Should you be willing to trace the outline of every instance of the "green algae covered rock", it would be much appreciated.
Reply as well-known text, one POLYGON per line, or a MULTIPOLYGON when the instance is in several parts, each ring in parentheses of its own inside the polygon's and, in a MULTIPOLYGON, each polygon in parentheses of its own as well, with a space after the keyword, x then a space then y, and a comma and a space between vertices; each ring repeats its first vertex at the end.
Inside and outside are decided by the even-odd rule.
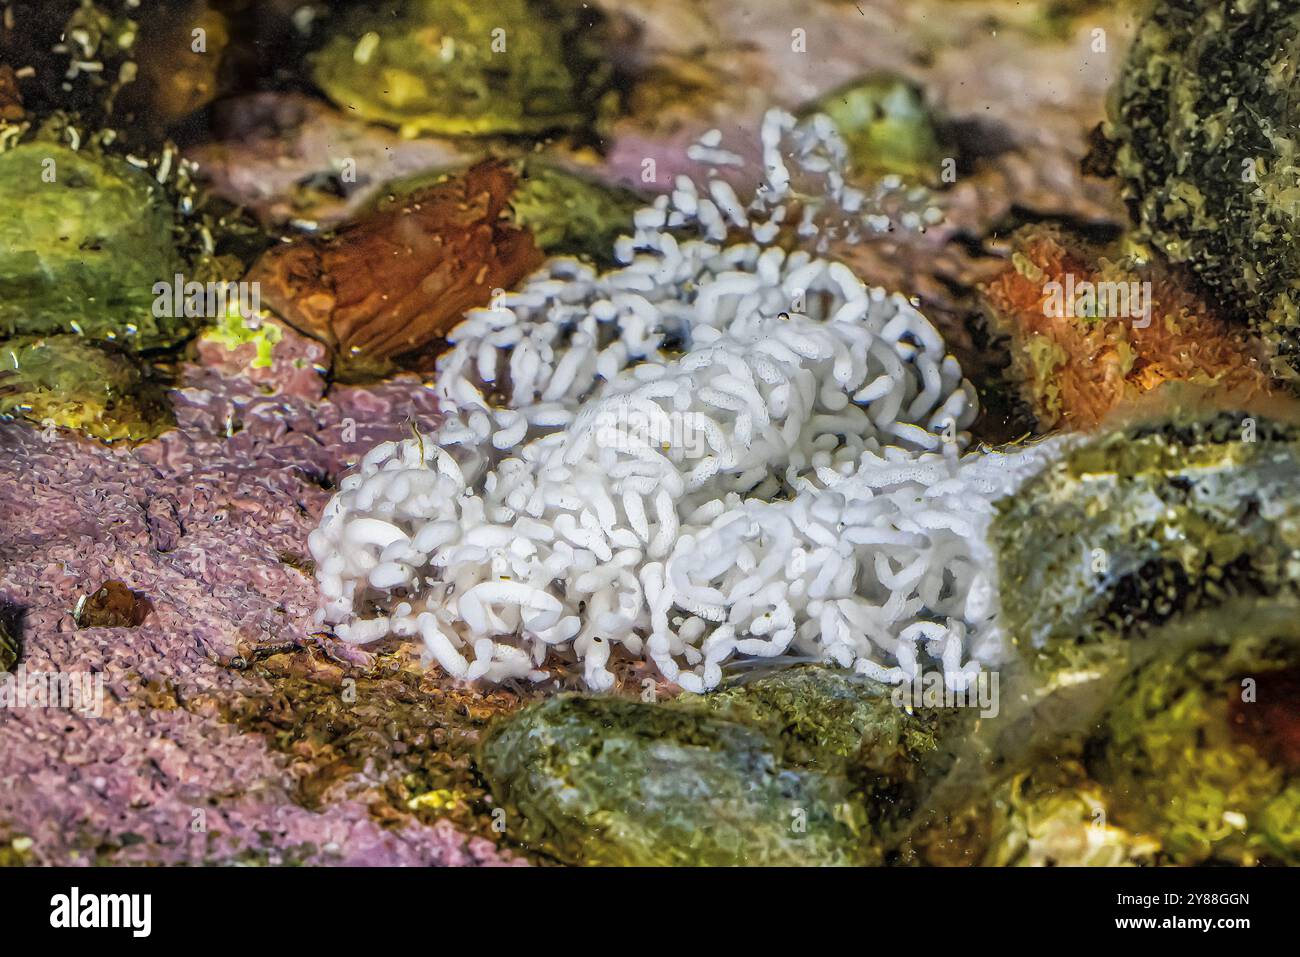
POLYGON ((943 156, 938 130, 920 88, 896 75, 880 74, 857 80, 825 95, 804 109, 803 114, 824 113, 832 119, 849 148, 851 169, 859 175, 899 174, 923 182, 934 181, 938 175, 943 156))
POLYGON ((1118 825, 1149 832, 1161 840, 1163 859, 1176 864, 1223 863, 1300 863, 1300 686, 1300 606, 1292 600, 1242 600, 1168 625, 1156 639, 1160 650, 1120 682, 1100 723, 1100 729, 1084 746, 1091 774, 1110 795, 1111 819, 1118 825))
POLYGON ((1300 51, 1300 0, 1259 0, 1225 3, 1215 0, 1159 0, 1142 23, 1114 94, 1110 136, 1119 143, 1115 165, 1148 242, 1175 262, 1187 263, 1216 294, 1216 304, 1250 321, 1274 349, 1276 374, 1300 376, 1300 182, 1295 175, 1300 161, 1300 100, 1295 64, 1300 51))
POLYGON ((611 74, 601 57, 600 16, 588 5, 572 0, 400 0, 359 7, 313 58, 313 79, 335 103, 365 119, 399 127, 404 135, 454 135, 527 134, 581 127, 591 122, 611 74))
POLYGON ((573 863, 652 865, 794 865, 879 863, 882 832, 917 804, 927 782, 944 768, 940 735, 953 716, 922 716, 893 706, 888 688, 825 669, 811 668, 781 673, 708 697, 655 704, 610 697, 564 695, 532 706, 496 725, 484 742, 480 763, 496 797, 506 808, 511 836, 573 863))
POLYGON ((1130 426, 1113 431, 1070 452, 1024 485, 1017 495, 1001 502, 990 533, 1000 573, 1004 628, 1041 674, 1065 681, 1106 670, 1131 654, 1130 644, 1179 613, 1219 604, 1235 595, 1292 592, 1300 578, 1300 456, 1296 428, 1243 414, 1222 413, 1212 416, 1130 426))
POLYGON ((899 861, 935 865, 1033 865, 1102 866, 1158 864, 1293 864, 1300 859, 1300 650, 1300 600, 1289 596, 1235 598, 1152 628, 1142 643, 1131 647, 1132 659, 1108 680, 1087 682, 1088 695, 1077 694, 1075 685, 1051 692, 1082 719, 1041 728, 1031 747, 984 762, 979 773, 945 780, 944 790, 910 821, 898 844, 899 861))
POLYGON ((34 140, 0 153, 0 204, 22 213, 0 219, 0 336, 75 332, 94 339, 111 339, 136 350, 172 345, 190 333, 186 320, 154 317, 155 283, 171 282, 180 262, 175 248, 172 211, 161 186, 147 174, 120 160, 34 140))
POLYGON ((917 708, 909 711, 895 703, 889 687, 847 673, 820 667, 809 667, 780 672, 682 704, 753 727, 765 728, 779 741, 788 761, 848 777, 874 831, 885 833, 900 823, 921 803, 931 787, 953 763, 952 742, 968 724, 970 711, 917 708))
POLYGON ((0 415, 20 417, 38 426, 73 429, 103 441, 141 441, 156 437, 175 424, 164 392, 138 360, 110 343, 97 343, 73 334, 42 337, 22 337, 0 342, 0 415))
MULTIPOLYGON (((505 217, 510 223, 528 230, 535 245, 546 255, 569 255, 578 256, 601 265, 612 265, 615 239, 633 233, 633 214, 647 203, 633 191, 603 183, 590 176, 568 170, 542 159, 530 157, 509 164, 517 182, 507 202, 505 217)), ((397 179, 386 184, 369 206, 376 211, 388 210, 422 189, 445 181, 458 173, 451 169, 436 169, 397 179)))
POLYGON ((600 183, 595 180, 537 160, 528 160, 523 165, 518 186, 510 201, 510 210, 514 221, 530 231, 537 246, 548 255, 577 255, 603 265, 612 265, 615 240, 621 235, 630 235, 633 230, 633 215, 644 203, 634 192, 600 183))
POLYGON ((899 847, 900 862, 936 866, 1126 866, 1154 864, 1161 843, 1150 835, 1122 828, 1109 819, 1109 799, 1105 787, 1090 779, 1076 756, 1063 759, 1040 759, 1031 770, 1020 767, 990 783, 970 788, 954 810, 922 815, 899 847))

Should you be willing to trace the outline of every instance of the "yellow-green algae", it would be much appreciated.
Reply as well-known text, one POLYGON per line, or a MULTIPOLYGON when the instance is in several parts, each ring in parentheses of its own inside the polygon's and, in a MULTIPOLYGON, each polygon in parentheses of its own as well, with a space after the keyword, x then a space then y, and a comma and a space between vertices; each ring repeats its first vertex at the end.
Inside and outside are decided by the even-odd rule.
POLYGON ((162 186, 152 177, 122 160, 88 150, 75 151, 63 145, 36 140, 0 152, 0 203, 23 213, 0 220, 0 337, 70 332, 96 339, 110 339, 137 350, 173 345, 193 332, 187 319, 154 316, 155 283, 171 282, 180 269, 170 203, 162 186))
POLYGON ((20 417, 39 427, 72 429, 105 442, 124 441, 136 442, 155 438, 175 424, 163 387, 152 380, 149 371, 136 357, 110 343, 93 341, 74 334, 15 338, 0 342, 0 415, 20 417))
POLYGON ((906 825, 892 857, 900 863, 939 865, 1029 865, 1100 866, 1160 864, 1295 864, 1300 858, 1300 727, 1294 699, 1300 682, 1300 604, 1294 596, 1248 596, 1182 615, 1152 629, 1108 677, 1037 692, 1031 673, 1007 682, 1005 721, 977 729, 964 756, 980 756, 944 781, 931 800, 906 825))
POLYGON ((479 762, 496 798, 506 809, 508 834, 518 842, 571 863, 615 865, 843 865, 881 862, 885 835, 919 803, 929 783, 947 767, 946 732, 964 718, 953 710, 942 714, 911 713, 892 704, 887 687, 822 667, 781 672, 712 696, 657 703, 589 695, 561 695, 533 705, 494 724, 484 742, 479 762))
POLYGON ((1291 600, 1243 600, 1168 625, 1158 637, 1159 651, 1120 682, 1095 734, 1083 745, 1090 771, 1110 795, 1114 822, 1153 834, 1161 840, 1163 859, 1172 863, 1300 863, 1300 720, 1294 697, 1300 672, 1300 606, 1291 600))
POLYGON ((990 535, 998 558, 1004 629, 1041 672, 1066 679, 1103 670, 1129 654, 1128 644, 1181 612, 1220 603, 1235 595, 1292 592, 1300 576, 1300 454, 1295 427, 1241 413, 1220 413, 1118 428, 1070 452, 1025 484, 1018 495, 1001 501, 990 535))
POLYGON ((356 8, 312 59, 313 79, 335 103, 364 119, 398 127, 406 135, 464 135, 531 134, 579 128, 592 122, 612 72, 603 58, 601 17, 592 6, 572 0, 400 0, 356 8))
POLYGON ((854 81, 821 97, 801 111, 804 115, 822 113, 830 117, 849 149, 851 171, 859 175, 897 174, 923 182, 935 182, 939 175, 943 154, 938 129, 921 89, 913 83, 893 74, 875 74, 854 81))
POLYGON ((531 159, 521 163, 519 184, 510 200, 510 212, 515 222, 529 230, 537 246, 548 255, 576 255, 602 265, 612 265, 615 240, 622 235, 630 235, 633 228, 633 215, 645 202, 632 191, 600 183, 591 177, 572 172, 541 160, 531 159))
MULTIPOLYGON (((619 236, 632 234, 634 213, 646 204, 644 198, 628 189, 603 183, 592 176, 570 170, 544 158, 526 157, 511 161, 511 167, 517 176, 517 184, 507 204, 507 218, 513 223, 528 230, 538 248, 547 255, 572 255, 603 265, 613 265, 614 242, 619 236)), ((456 174, 454 169, 435 169, 387 182, 371 203, 371 208, 382 211, 402 202, 422 188, 436 184, 456 174)))
POLYGON ((1300 0, 1159 0, 1141 23, 1114 95, 1109 135, 1119 144, 1114 163, 1144 239, 1174 262, 1187 263, 1215 294, 1215 305, 1252 322, 1274 351, 1274 373, 1293 378, 1300 375, 1300 149, 1300 101, 1296 71, 1300 56, 1300 0))

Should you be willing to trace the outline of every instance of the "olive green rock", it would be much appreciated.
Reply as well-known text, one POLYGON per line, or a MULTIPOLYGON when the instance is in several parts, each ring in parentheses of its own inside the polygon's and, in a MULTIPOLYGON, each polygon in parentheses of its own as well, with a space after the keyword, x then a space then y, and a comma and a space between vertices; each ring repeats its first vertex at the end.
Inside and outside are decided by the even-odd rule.
POLYGON ((646 204, 632 191, 603 184, 590 177, 568 171, 541 161, 529 160, 522 165, 518 187, 510 201, 511 214, 516 222, 530 231, 538 247, 548 255, 577 255, 602 265, 613 265, 614 242, 622 235, 632 235, 634 213, 646 204))
POLYGON ((1300 374, 1300 189, 1294 172, 1300 159, 1300 85, 1293 67, 1300 53, 1300 0, 1255 0, 1227 3, 1218 0, 1159 0, 1141 24, 1114 94, 1110 135, 1119 144, 1114 164, 1146 240, 1173 261, 1188 264, 1211 289, 1215 305, 1250 322, 1273 348, 1275 373, 1293 378, 1300 374))
POLYGON ((920 88, 900 77, 889 74, 877 74, 857 80, 823 96, 803 110, 803 114, 823 113, 831 118, 849 149, 851 170, 860 175, 898 174, 922 182, 933 182, 939 176, 943 155, 938 129, 920 88))
POLYGON ((773 675, 716 695, 657 704, 610 697, 563 695, 529 707, 493 727, 483 745, 480 764, 497 800, 507 809, 508 832, 516 839, 571 863, 651 865, 831 865, 872 863, 881 860, 880 832, 917 803, 927 783, 943 769, 940 733, 955 714, 940 720, 894 707, 886 687, 825 669, 807 668, 773 675))
POLYGON ((105 442, 152 439, 175 424, 162 386, 151 380, 148 370, 134 356, 109 343, 98 343, 73 334, 41 337, 22 337, 0 342, 0 414, 23 418, 38 426, 73 429, 105 442))
POLYGON ((402 0, 357 7, 312 59, 313 79, 336 104, 361 118, 399 127, 404 135, 454 135, 527 134, 585 126, 593 119, 612 72, 603 60, 601 19, 593 7, 575 0, 402 0))
POLYGON ((1186 611, 1217 605, 1234 596, 1293 592, 1300 577, 1300 455, 1295 428, 1242 413, 1124 426, 1072 450, 1025 484, 1014 497, 1000 501, 990 536, 998 559, 1004 629, 1041 674, 1070 683, 1125 661, 1148 630, 1186 611))
POLYGON ((962 780, 956 774, 910 823, 895 852, 901 862, 937 865, 1058 866, 1295 864, 1300 856, 1300 605, 1295 596, 1233 598, 1216 607, 1193 611, 1152 629, 1112 680, 1087 682, 1085 695, 1072 686, 1052 692, 1084 719, 1043 727, 1032 746, 1015 755, 1002 754, 962 780))
POLYGON ((1161 841, 1163 861, 1178 864, 1300 864, 1300 607, 1294 600, 1243 599, 1166 626, 1153 640, 1159 649, 1119 684, 1096 732, 1083 748, 1091 773, 1110 797, 1110 817, 1117 825, 1149 832, 1161 841))
POLYGON ((35 140, 0 153, 0 204, 22 213, 0 218, 0 336, 74 332, 95 339, 112 340, 135 350, 171 345, 190 334, 186 320, 154 317, 155 283, 172 281, 180 262, 174 246, 173 214, 161 186, 147 174, 122 161, 35 140))
MULTIPOLYGON (((517 176, 517 183, 508 201, 506 215, 511 222, 528 230, 538 248, 547 255, 573 255, 604 265, 614 265, 614 245, 619 236, 633 234, 635 212, 648 203, 632 190, 603 183, 593 177, 566 169, 542 159, 530 157, 510 164, 517 176)), ((370 203, 370 208, 381 211, 401 202, 420 189, 437 184, 456 174, 456 170, 443 168, 426 171, 387 182, 370 203)))

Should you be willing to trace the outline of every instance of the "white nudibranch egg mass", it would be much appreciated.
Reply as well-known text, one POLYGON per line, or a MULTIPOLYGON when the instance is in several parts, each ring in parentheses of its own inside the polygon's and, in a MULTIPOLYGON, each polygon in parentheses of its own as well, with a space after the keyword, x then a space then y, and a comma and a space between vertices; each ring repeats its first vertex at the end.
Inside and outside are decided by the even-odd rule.
MULTIPOLYGON (((323 602, 318 618, 345 641, 363 645, 391 634, 420 638, 430 662, 462 679, 545 679, 548 663, 567 662, 596 691, 613 685, 612 659, 624 654, 649 660, 665 678, 694 693, 718 686, 724 666, 738 658, 827 661, 888 682, 909 681, 923 668, 940 668, 951 686, 962 687, 999 653, 996 589, 983 537, 996 500, 1041 466, 1049 449, 962 454, 977 410, 975 394, 935 329, 905 298, 865 286, 846 265, 772 245, 789 210, 799 210, 801 235, 837 228, 850 238, 882 229, 880 208, 896 182, 870 196, 844 183, 844 144, 823 115, 802 122, 773 110, 762 124, 764 181, 747 206, 716 176, 702 189, 687 177, 636 216, 635 231, 616 246, 621 267, 603 273, 573 259, 553 259, 521 288, 468 315, 450 336, 435 385, 446 418, 435 431, 371 449, 330 502, 309 541, 323 602)), ((934 222, 934 210, 907 209, 909 222, 934 222)))

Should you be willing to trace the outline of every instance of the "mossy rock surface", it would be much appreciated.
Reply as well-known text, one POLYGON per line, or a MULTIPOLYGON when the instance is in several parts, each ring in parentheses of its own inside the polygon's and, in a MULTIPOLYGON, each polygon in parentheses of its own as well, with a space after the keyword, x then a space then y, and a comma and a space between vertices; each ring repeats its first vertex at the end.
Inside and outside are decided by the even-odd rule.
POLYGON ((632 235, 634 212, 646 204, 635 192, 601 183, 592 178, 539 160, 527 160, 522 165, 518 186, 510 202, 510 213, 515 222, 529 230, 539 248, 549 255, 577 255, 602 265, 613 266, 613 246, 620 235, 632 235))
POLYGON ((405 0, 356 7, 312 60, 314 80, 336 104, 364 119, 399 127, 405 135, 467 135, 528 134, 585 126, 593 120, 610 75, 601 47, 601 17, 591 6, 571 0, 405 0))
POLYGON ((1001 581, 1004 628, 1041 673, 1050 678, 1108 670, 1131 655, 1129 644, 1180 613, 1219 604, 1236 596, 1293 592, 1300 575, 1300 456, 1296 428, 1243 414, 1222 413, 1214 416, 1131 426, 1113 431, 1070 452, 1025 484, 1018 494, 999 503, 991 534, 1001 581))
POLYGON ((947 720, 912 714, 894 706, 885 687, 818 667, 777 674, 709 697, 656 704, 611 697, 563 695, 532 706, 496 725, 483 744, 481 763, 496 799, 507 808, 510 836, 570 863, 652 865, 848 865, 880 862, 883 831, 917 803, 928 780, 942 770, 940 735, 947 720))
MULTIPOLYGON (((511 162, 510 167, 518 179, 508 200, 505 217, 509 222, 528 231, 534 244, 545 254, 578 256, 603 266, 614 266, 614 242, 622 235, 631 235, 634 230, 634 213, 648 202, 632 190, 603 183, 592 176, 570 170, 543 159, 531 157, 511 162)), ((388 182, 369 206, 376 211, 391 209, 419 191, 457 175, 455 169, 436 169, 388 182)))
POLYGON ((1251 323, 1273 347, 1275 373, 1300 378, 1300 185, 1295 172, 1300 162, 1300 86, 1295 65, 1300 55, 1300 0, 1256 0, 1224 3, 1219 0, 1162 0, 1153 4, 1139 29, 1113 98, 1112 136, 1119 144, 1115 165, 1146 239, 1174 262, 1187 263, 1214 293, 1215 305, 1251 323))
POLYGON ((937 182, 944 155, 937 124, 920 88, 904 78, 891 74, 874 74, 859 79, 826 94, 803 109, 802 114, 823 113, 830 117, 849 149, 850 168, 859 175, 898 174, 920 182, 937 182))
POLYGON ((1091 774, 1107 790, 1112 821, 1152 833, 1161 841, 1163 860, 1177 864, 1300 864, 1300 606, 1289 600, 1240 600, 1165 627, 1155 639, 1160 649, 1119 684, 1095 734, 1083 746, 1091 774))
POLYGON ((0 204, 23 213, 0 220, 0 336, 35 335, 71 332, 141 350, 174 345, 192 333, 189 320, 154 316, 155 284, 172 282, 182 263, 175 246, 174 216, 162 187, 146 173, 120 160, 34 140, 0 153, 0 204))
POLYGON ((105 442, 123 441, 138 442, 156 437, 175 425, 169 402, 161 385, 152 380, 148 369, 131 354, 108 343, 98 343, 73 334, 36 337, 22 337, 0 342, 0 414, 21 418, 39 427, 69 428, 105 442))

